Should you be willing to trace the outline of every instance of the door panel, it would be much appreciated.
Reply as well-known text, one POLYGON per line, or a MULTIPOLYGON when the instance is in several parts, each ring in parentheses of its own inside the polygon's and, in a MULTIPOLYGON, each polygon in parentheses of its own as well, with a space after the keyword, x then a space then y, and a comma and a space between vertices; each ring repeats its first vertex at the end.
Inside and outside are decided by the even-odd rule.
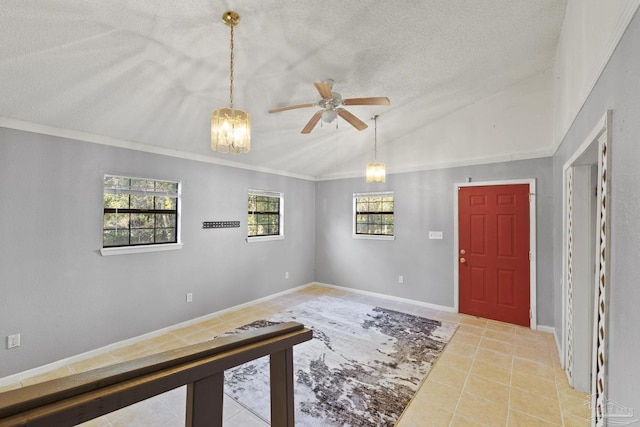
POLYGON ((529 184, 513 185, 460 187, 458 192, 459 202, 459 304, 460 312, 525 326, 529 326, 530 293, 529 256, 529 184))

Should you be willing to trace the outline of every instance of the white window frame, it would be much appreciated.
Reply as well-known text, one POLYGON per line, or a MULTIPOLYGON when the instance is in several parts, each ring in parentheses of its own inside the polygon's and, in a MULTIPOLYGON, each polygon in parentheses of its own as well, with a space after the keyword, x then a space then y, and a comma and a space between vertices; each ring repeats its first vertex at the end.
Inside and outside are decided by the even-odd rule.
POLYGON ((371 192, 353 193, 352 212, 352 236, 354 239, 375 240, 395 240, 395 196, 393 191, 384 191, 380 192, 371 192), (362 234, 357 234, 356 231, 356 202, 358 198, 365 197, 378 197, 382 196, 394 196, 394 235, 384 235, 362 234))
MULTIPOLYGON (((144 178, 120 175, 105 174, 103 177, 103 196, 107 190, 104 186, 104 178, 111 177, 159 181, 166 182, 172 182, 177 184, 177 200, 178 198, 177 209, 176 243, 167 243, 144 245, 113 247, 103 247, 99 250, 102 256, 122 255, 129 254, 179 250, 183 247, 182 238, 182 225, 181 227, 182 216, 181 212, 182 206, 181 198, 182 188, 181 182, 168 179, 144 178)), ((103 225, 104 223, 104 213, 103 215, 103 225)))
POLYGON ((247 193, 247 198, 252 195, 274 197, 279 197, 279 235, 257 236, 248 236, 248 231, 249 225, 247 220, 247 236, 246 241, 249 243, 269 241, 282 240, 285 238, 284 231, 284 222, 285 218, 284 211, 284 193, 275 191, 249 189, 247 193))

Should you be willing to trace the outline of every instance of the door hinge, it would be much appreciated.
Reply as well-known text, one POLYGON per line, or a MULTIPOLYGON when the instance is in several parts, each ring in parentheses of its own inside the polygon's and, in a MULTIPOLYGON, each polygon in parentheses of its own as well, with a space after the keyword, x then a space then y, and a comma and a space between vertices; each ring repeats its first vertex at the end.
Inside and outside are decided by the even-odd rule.
POLYGON ((529 260, 531 260, 531 251, 529 251, 529 260))
POLYGON ((534 198, 535 194, 536 193, 528 193, 529 197, 529 202, 531 202, 533 196, 534 198))
POLYGON ((532 317, 532 312, 530 308, 529 313, 529 319, 533 318, 532 317))

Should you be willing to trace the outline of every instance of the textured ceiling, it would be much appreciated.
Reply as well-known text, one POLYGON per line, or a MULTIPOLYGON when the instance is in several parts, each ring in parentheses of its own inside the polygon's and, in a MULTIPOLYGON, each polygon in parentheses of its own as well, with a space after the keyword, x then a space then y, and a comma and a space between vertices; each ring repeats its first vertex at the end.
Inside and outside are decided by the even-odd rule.
MULTIPOLYGON (((562 0, 490 0, 316 1, 244 0, 239 2, 192 0, 173 1, 75 0, 3 0, 0 6, 0 118, 92 135, 96 138, 175 151, 177 155, 237 162, 261 169, 275 170, 307 177, 323 177, 336 173, 362 173, 340 165, 343 160, 365 158, 373 142, 372 114, 380 114, 378 137, 393 151, 394 135, 419 131, 421 127, 552 67, 566 2, 562 0), (249 112, 252 118, 252 151, 242 155, 218 154, 210 151, 209 121, 212 110, 229 105, 229 28, 222 23, 221 14, 230 8, 242 16, 235 35, 235 106, 249 112), (316 107, 268 114, 270 108, 318 101, 312 82, 334 79, 334 90, 346 97, 389 96, 391 107, 348 107, 370 127, 359 133, 340 118, 337 124, 319 126, 309 135, 299 134, 316 107)), ((403 168, 401 164, 388 164, 390 170, 403 168)))

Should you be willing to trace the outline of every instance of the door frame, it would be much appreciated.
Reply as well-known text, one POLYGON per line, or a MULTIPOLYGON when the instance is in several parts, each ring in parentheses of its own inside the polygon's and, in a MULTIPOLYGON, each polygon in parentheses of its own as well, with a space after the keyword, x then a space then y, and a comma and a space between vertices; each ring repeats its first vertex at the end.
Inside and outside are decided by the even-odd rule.
POLYGON ((453 256, 454 262, 454 308, 455 312, 459 312, 459 265, 458 261, 459 257, 459 222, 458 187, 489 186, 529 184, 529 224, 530 276, 530 328, 534 330, 537 329, 537 302, 536 297, 537 293, 536 264, 536 206, 535 202, 536 188, 536 181, 534 177, 530 179, 521 179, 456 183, 454 185, 454 240, 453 244, 454 250, 453 256))
POLYGON ((603 200, 610 196, 611 176, 612 110, 607 110, 592 130, 562 167, 563 185, 562 203, 563 213, 562 233, 563 237, 562 258, 562 341, 560 358, 561 364, 571 384, 573 384, 571 369, 571 333, 569 329, 571 321, 571 290, 569 272, 568 238, 570 230, 568 219, 569 206, 568 173, 575 162, 593 145, 597 145, 598 156, 597 165, 597 221, 595 233, 597 237, 596 246, 596 267, 594 285, 594 308, 593 341, 591 375, 591 426, 601 426, 605 425, 607 370, 608 357, 607 348, 607 319, 609 308, 608 298, 610 277, 609 269, 610 265, 610 202, 605 204, 603 200))

